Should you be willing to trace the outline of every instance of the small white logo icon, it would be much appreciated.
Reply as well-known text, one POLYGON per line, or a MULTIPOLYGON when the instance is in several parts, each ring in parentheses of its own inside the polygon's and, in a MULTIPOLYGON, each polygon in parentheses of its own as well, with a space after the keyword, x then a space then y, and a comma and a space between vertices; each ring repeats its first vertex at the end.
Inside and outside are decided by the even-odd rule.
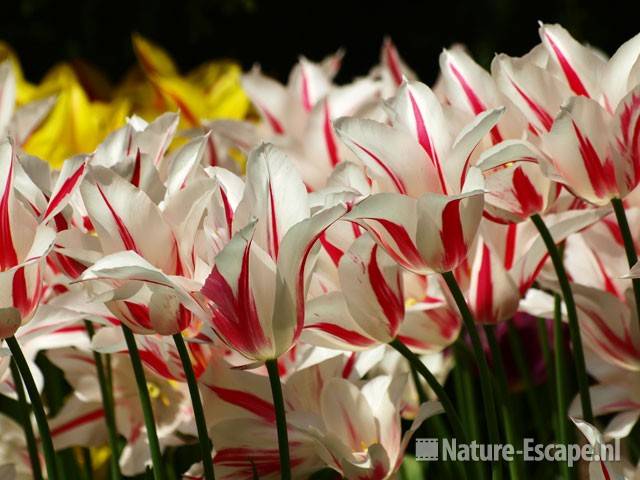
POLYGON ((416 439, 416 460, 421 461, 431 461, 438 460, 439 456, 438 439, 434 438, 423 439, 419 438, 420 439, 416 439))

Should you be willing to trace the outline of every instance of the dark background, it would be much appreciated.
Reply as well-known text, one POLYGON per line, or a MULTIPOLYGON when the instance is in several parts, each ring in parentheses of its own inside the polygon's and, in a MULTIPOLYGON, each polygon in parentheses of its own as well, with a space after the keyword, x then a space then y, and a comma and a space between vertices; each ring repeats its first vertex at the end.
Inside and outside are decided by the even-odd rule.
POLYGON ((348 51, 339 80, 344 81, 355 75, 365 74, 377 61, 383 36, 389 33, 409 64, 425 82, 432 82, 437 72, 437 57, 442 48, 456 42, 465 43, 479 62, 488 66, 495 51, 517 55, 523 54, 538 42, 537 20, 562 23, 578 39, 599 47, 610 55, 624 41, 640 31, 640 10, 630 2, 561 0, 557 1, 539 0, 478 0, 467 2, 457 0, 421 1, 389 0, 384 2, 337 0, 182 0, 109 0, 1 0, 0 5, 0 39, 7 40, 17 51, 29 80, 39 80, 49 67, 58 61, 81 57, 102 68, 112 80, 118 80, 135 61, 129 35, 136 31, 165 47, 174 57, 182 69, 188 69, 208 59, 226 57, 238 59, 246 69, 258 61, 268 73, 284 79, 299 54, 318 59, 342 46, 348 51))

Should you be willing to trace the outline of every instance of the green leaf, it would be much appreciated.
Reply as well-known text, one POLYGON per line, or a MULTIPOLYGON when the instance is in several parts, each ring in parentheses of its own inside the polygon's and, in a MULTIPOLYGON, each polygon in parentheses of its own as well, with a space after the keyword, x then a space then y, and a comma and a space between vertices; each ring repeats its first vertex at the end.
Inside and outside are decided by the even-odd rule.
POLYGON ((424 478, 423 469, 423 464, 417 461, 413 455, 405 455, 403 462, 400 469, 400 480, 421 480, 424 478))
POLYGON ((22 424, 20 408, 20 405, 18 401, 4 395, 0 394, 0 414, 4 414, 20 425, 22 424))

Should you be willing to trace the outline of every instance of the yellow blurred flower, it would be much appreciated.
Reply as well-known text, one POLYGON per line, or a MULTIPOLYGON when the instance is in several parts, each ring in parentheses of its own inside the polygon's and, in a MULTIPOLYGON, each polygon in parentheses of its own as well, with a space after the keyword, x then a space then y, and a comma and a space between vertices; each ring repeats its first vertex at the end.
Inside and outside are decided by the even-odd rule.
POLYGON ((90 152, 113 130, 123 125, 130 110, 130 103, 125 99, 118 99, 109 103, 98 101, 90 101, 75 72, 69 64, 60 64, 52 68, 39 85, 28 87, 17 85, 25 90, 19 98, 25 103, 51 96, 57 97, 55 104, 47 117, 38 129, 29 137, 24 146, 25 151, 46 160, 54 167, 59 167, 64 160, 77 153, 90 152))
POLYGON ((219 118, 244 119, 250 104, 240 85, 241 67, 231 61, 208 62, 185 75, 180 74, 174 62, 165 51, 138 35, 133 35, 133 46, 140 66, 133 69, 119 87, 113 88, 98 70, 81 61, 59 64, 53 67, 39 84, 32 84, 25 79, 16 54, 6 43, 0 41, 0 61, 8 59, 13 63, 17 87, 16 103, 22 105, 49 97, 55 97, 55 104, 38 129, 28 138, 23 147, 29 153, 47 161, 54 167, 59 167, 65 159, 75 154, 92 152, 99 143, 111 132, 124 124, 127 116, 134 113, 150 121, 166 111, 181 111, 181 128, 199 127, 201 121, 219 118))
POLYGON ((200 125, 201 120, 218 118, 235 119, 242 119, 246 116, 249 106, 249 100, 241 89, 240 80, 242 73, 240 66, 230 61, 207 62, 186 75, 181 75, 169 55, 162 49, 137 34, 133 36, 133 46, 141 68, 131 72, 116 94, 116 98, 127 98, 132 102, 133 110, 143 118, 151 119, 166 111, 179 110, 182 118, 181 127, 192 128, 200 125))

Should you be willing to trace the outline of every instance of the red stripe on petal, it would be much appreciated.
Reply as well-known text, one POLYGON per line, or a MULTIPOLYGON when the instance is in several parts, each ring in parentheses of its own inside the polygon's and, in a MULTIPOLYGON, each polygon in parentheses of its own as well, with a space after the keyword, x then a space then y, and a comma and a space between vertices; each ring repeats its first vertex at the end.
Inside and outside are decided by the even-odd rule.
POLYGON ((136 157, 135 160, 134 164, 134 168, 130 182, 130 183, 136 187, 139 187, 140 183, 141 165, 141 154, 139 149, 137 149, 136 157))
POLYGON ((596 261, 597 266, 601 273, 605 291, 606 291, 616 296, 622 300, 624 300, 624 294, 618 291, 618 289, 613 282, 611 277, 608 273, 601 259, 598 254, 594 250, 593 254, 596 261))
POLYGON ((18 264, 17 254, 13 242, 11 231, 11 213, 9 209, 10 205, 10 197, 12 193, 13 179, 13 154, 2 198, 0 198, 0 239, 2 242, 2 248, 0 248, 0 271, 6 270, 18 264))
POLYGON ((51 436, 54 437, 61 434, 78 427, 86 424, 100 419, 104 417, 104 409, 100 409, 88 413, 74 419, 55 428, 51 430, 51 436))
POLYGON ((541 105, 537 103, 530 97, 510 78, 510 82, 517 92, 547 131, 550 131, 553 123, 553 118, 541 105))
POLYGON ((143 328, 148 330, 152 329, 152 326, 150 318, 150 311, 148 306, 128 301, 123 301, 124 304, 129 312, 129 315, 127 315, 127 319, 132 323, 138 325, 143 328))
POLYGON ((256 105, 261 111, 272 129, 276 134, 281 135, 285 133, 285 131, 282 125, 278 119, 266 108, 263 105, 256 103, 256 105))
POLYGON ((69 257, 58 252, 54 252, 53 256, 66 275, 67 275, 71 278, 76 279, 85 271, 87 267, 73 258, 69 257))
POLYGON ((301 99, 303 107, 306 112, 310 112, 313 107, 310 96, 308 78, 305 71, 304 65, 301 62, 300 66, 301 66, 300 72, 301 71, 302 82, 301 83, 301 99))
POLYGON ((615 168, 612 161, 608 157, 602 162, 590 139, 584 136, 576 124, 572 120, 572 125, 579 144, 579 150, 592 187, 596 195, 601 198, 605 197, 610 192, 616 192, 615 168))
POLYGON ((400 272, 396 271, 396 281, 400 295, 398 296, 387 282, 378 265, 377 256, 378 245, 376 243, 372 248, 367 269, 371 286, 378 302, 387 320, 387 327, 389 335, 393 338, 396 334, 399 327, 400 323, 404 317, 404 305, 401 284, 400 272))
POLYGON ((611 218, 605 218, 601 221, 606 227, 615 242, 620 246, 624 246, 624 242, 621 231, 616 221, 611 218))
POLYGON ((482 248, 481 256, 481 263, 477 280, 477 289, 475 293, 475 308, 476 318, 481 322, 493 322, 493 283, 491 259, 491 254, 487 245, 485 243, 482 248))
POLYGON ((298 338, 304 325, 305 307, 305 299, 304 276, 305 268, 308 257, 316 240, 317 240, 320 235, 326 231, 327 226, 310 240, 303 253, 299 267, 296 284, 296 292, 295 296, 296 302, 296 325, 293 337, 294 341, 298 338))
POLYGON ((448 202, 445 206, 442 212, 442 227, 440 235, 444 250, 444 255, 443 262, 448 270, 452 269, 465 259, 467 255, 467 247, 464 240, 464 234, 461 221, 460 212, 460 199, 455 199, 448 202))
POLYGON ((207 279, 201 291, 212 303, 212 325, 221 338, 232 347, 248 355, 257 354, 265 349, 270 347, 271 343, 262 328, 255 304, 254 298, 250 289, 249 272, 249 265, 250 243, 248 243, 243 254, 241 270, 237 282, 237 299, 233 290, 216 266, 207 279))
POLYGON ((111 204, 108 200, 101 188, 97 183, 96 186, 115 223, 118 230, 118 233, 124 245, 125 249, 140 253, 133 238, 127 227, 121 217, 117 213, 111 204))
MULTIPOLYGON (((450 70, 456 78, 460 85, 474 114, 477 115, 481 113, 487 109, 486 105, 485 105, 461 73, 453 63, 449 63, 450 70)), ((494 126, 490 132, 493 144, 497 144, 504 140, 497 126, 494 126)))
POLYGON ((321 322, 306 326, 303 328, 319 330, 342 340, 351 345, 358 347, 366 347, 375 344, 375 341, 358 333, 335 324, 327 322, 321 322))
POLYGON ((367 155, 377 164, 382 168, 386 175, 390 178, 398 192, 402 194, 407 194, 406 188, 402 180, 378 157, 372 152, 366 148, 356 143, 353 144, 367 155))
POLYGON ((520 206, 520 214, 527 217, 541 211, 543 206, 543 199, 529 178, 525 173, 522 167, 518 165, 515 169, 512 176, 512 191, 520 206))
POLYGON ((387 64, 391 73, 393 80, 397 86, 401 85, 403 79, 402 70, 400 65, 399 56, 397 50, 393 44, 390 40, 385 42, 384 51, 385 56, 387 64))
POLYGON ((565 55, 550 35, 545 32, 545 35, 551 46, 570 87, 576 95, 581 96, 590 97, 587 91, 577 73, 565 55))
POLYGON ((632 358, 636 359, 640 356, 640 352, 636 347, 630 337, 626 324, 624 327, 626 333, 625 338, 621 338, 618 334, 611 329, 605 320, 597 312, 578 306, 578 309, 584 312, 589 318, 599 332, 593 335, 594 339, 599 341, 606 340, 611 348, 610 351, 615 358, 621 358, 619 353, 623 353, 628 358, 632 358))
POLYGON ((548 258, 548 253, 546 253, 538 263, 535 267, 531 274, 526 278, 521 278, 519 284, 519 292, 521 296, 524 296, 535 280, 540 272, 545 263, 548 258))
POLYGON ((30 301, 28 293, 25 275, 25 267, 21 267, 15 270, 12 281, 12 302, 14 307, 18 309, 22 316, 26 316, 31 312, 32 306, 32 301, 30 301))
POLYGON ((505 269, 510 270, 513 266, 515 255, 515 251, 517 235, 517 224, 513 223, 509 223, 507 227, 506 239, 505 246, 505 256, 504 261, 505 269))
POLYGON ((218 396, 221 400, 246 410, 258 416, 271 423, 275 422, 275 411, 272 404, 253 394, 243 391, 214 386, 207 385, 208 388, 218 396))
POLYGON ((602 460, 600 460, 600 466, 605 480, 611 480, 611 477, 608 469, 606 466, 605 462, 602 460))
POLYGON ((450 62, 449 65, 451 71, 457 80, 461 87, 474 114, 478 114, 486 110, 486 106, 480 99, 464 77, 454 64, 450 62))
POLYGON ((220 194, 223 205, 228 232, 229 236, 231 236, 233 231, 232 229, 232 225, 234 213, 229 202, 227 194, 224 188, 220 187, 220 194))
POLYGON ((619 116, 620 131, 622 135, 621 138, 616 138, 616 144, 621 155, 632 167, 632 172, 626 175, 625 179, 629 190, 631 190, 637 185, 640 179, 640 96, 633 92, 629 101, 625 102, 624 107, 619 116))
POLYGON ((407 346, 416 349, 429 350, 433 345, 421 339, 416 338, 405 335, 399 334, 396 338, 407 346))
POLYGON ((325 100, 324 105, 324 115, 323 132, 329 158, 331 166, 334 167, 339 163, 339 159, 337 146, 335 137, 335 133, 332 126, 331 122, 329 106, 327 100, 325 100))
POLYGON ((206 146, 209 158, 209 165, 213 166, 217 166, 219 162, 218 153, 213 139, 211 133, 207 138, 206 146))
POLYGON ((246 246, 243 254, 240 274, 238 278, 237 291, 238 292, 237 307, 240 319, 244 324, 244 328, 248 329, 244 333, 251 338, 253 345, 256 350, 269 344, 262 327, 251 288, 250 281, 249 265, 251 246, 251 241, 249 241, 246 246))
POLYGON ((48 217, 53 210, 58 207, 64 198, 70 194, 81 178, 84 172, 86 164, 83 162, 76 170, 74 173, 65 180, 58 191, 50 201, 44 214, 44 218, 48 217))
POLYGON ((272 185, 270 181, 268 187, 269 200, 269 204, 270 228, 269 232, 271 239, 270 237, 271 254, 272 258, 277 259, 279 252, 279 237, 277 220, 276 216, 275 201, 273 193, 272 185))
POLYGON ((397 250, 375 229, 370 227, 368 229, 391 256, 403 266, 410 269, 420 268, 425 266, 422 258, 413 241, 404 227, 389 220, 380 218, 365 218, 365 220, 374 221, 378 223, 386 231, 396 244, 397 250))
POLYGON ((170 371, 167 364, 163 358, 159 356, 154 352, 143 348, 139 350, 140 357, 142 361, 148 367, 161 377, 172 380, 178 380, 174 374, 170 371))
POLYGON ((354 368, 357 357, 357 356, 356 352, 352 352, 346 362, 343 368, 342 373, 342 378, 348 379, 351 374, 354 368))
POLYGON ((345 252, 330 242, 329 241, 326 236, 326 232, 324 232, 320 235, 319 240, 322 246, 327 253, 336 267, 338 265, 341 258, 344 253, 345 252))
POLYGON ((442 193, 447 194, 446 182, 444 176, 437 153, 429 135, 422 115, 415 99, 411 92, 407 90, 411 104, 416 124, 416 128, 419 142, 431 159, 434 166, 436 167, 442 191, 442 193))

